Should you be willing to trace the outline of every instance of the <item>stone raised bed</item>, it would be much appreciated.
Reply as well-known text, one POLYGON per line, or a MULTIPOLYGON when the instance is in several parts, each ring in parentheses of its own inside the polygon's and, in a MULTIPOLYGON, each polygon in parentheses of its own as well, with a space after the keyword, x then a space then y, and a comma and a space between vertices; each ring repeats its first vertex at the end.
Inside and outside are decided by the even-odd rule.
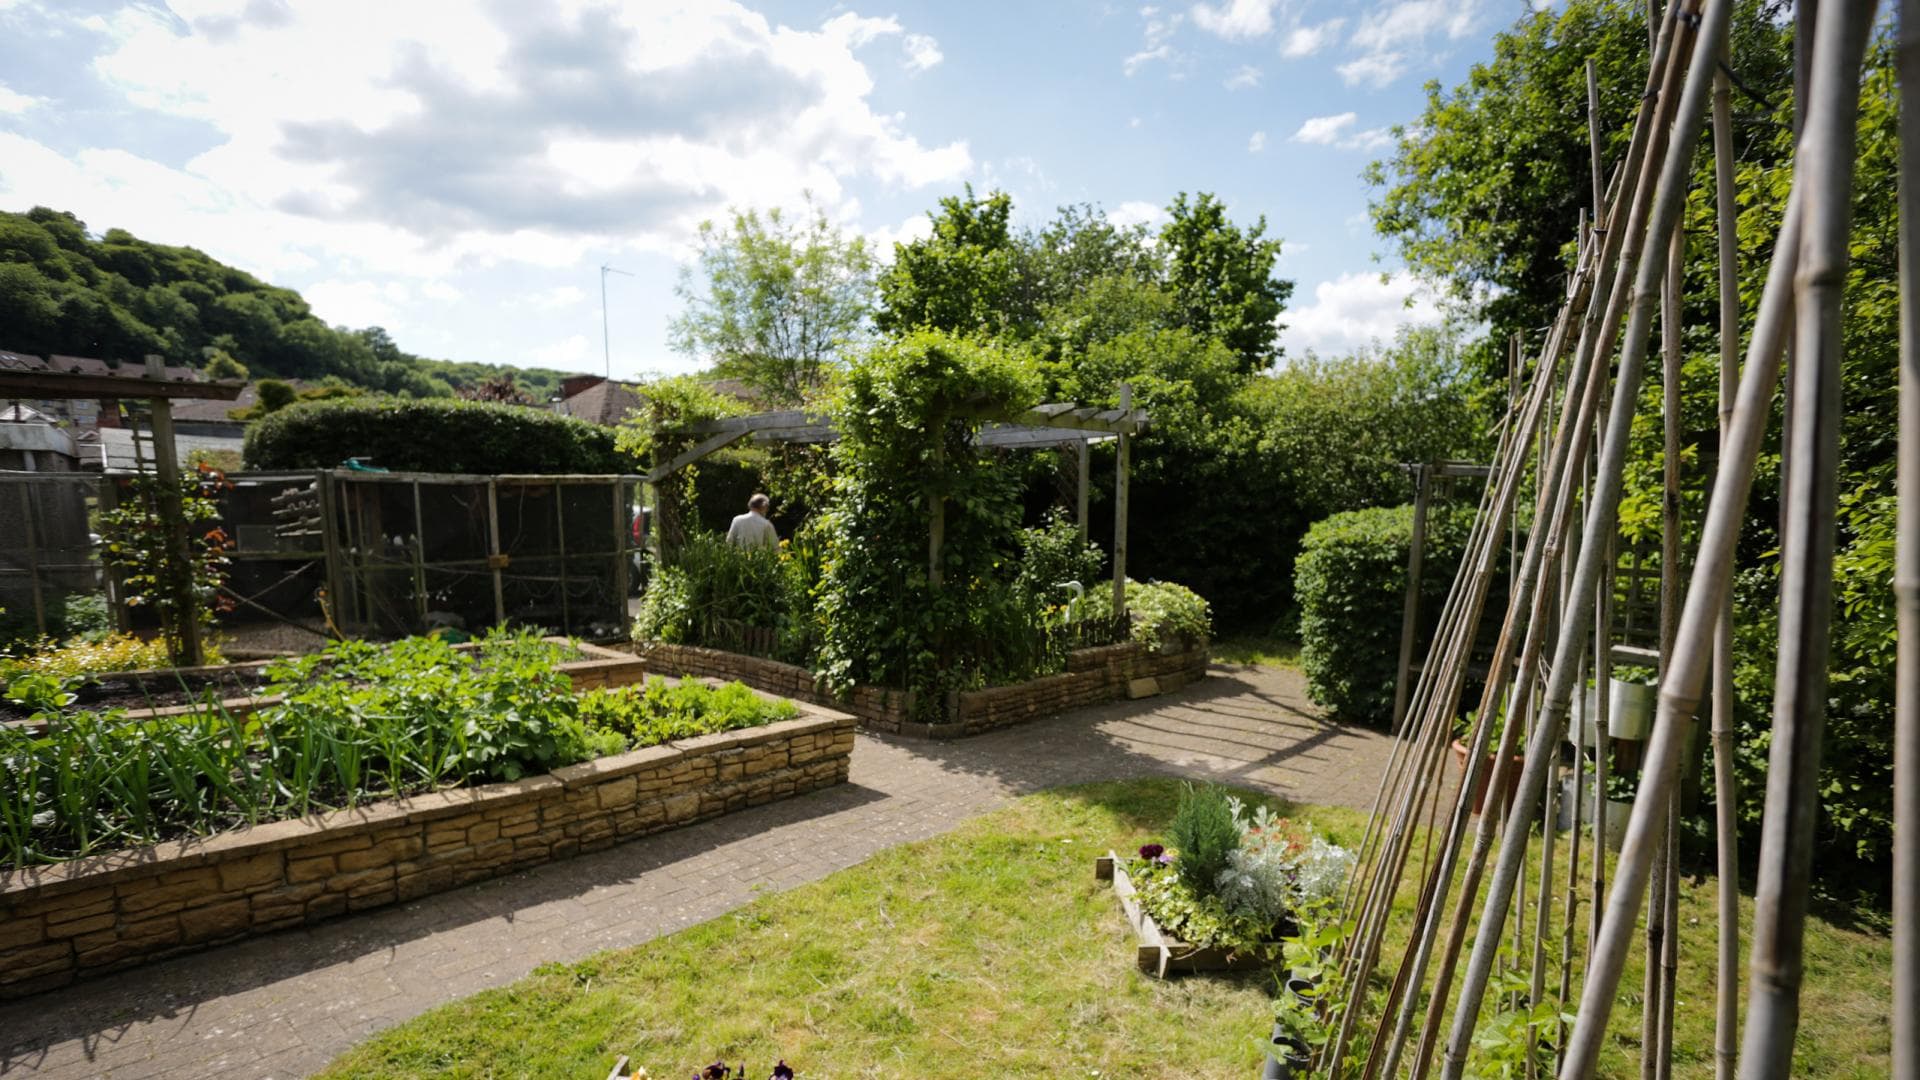
POLYGON ((765 692, 846 710, 870 730, 935 739, 963 737, 1096 704, 1166 693, 1204 678, 1209 662, 1205 641, 1153 652, 1134 642, 1076 650, 1068 655, 1067 671, 1009 686, 957 692, 949 703, 950 723, 930 724, 912 721, 914 697, 908 692, 860 686, 839 697, 819 686, 812 671, 792 664, 704 647, 651 642, 637 643, 631 648, 648 670, 658 673, 742 681, 765 692))
POLYGON ((1109 881, 1128 921, 1138 937, 1136 960, 1141 970, 1165 979, 1170 974, 1211 971, 1224 971, 1274 968, 1278 960, 1247 953, 1235 954, 1217 947, 1200 947, 1183 941, 1161 930, 1141 904, 1122 860, 1113 852, 1095 859, 1096 879, 1109 881))
POLYGON ((510 783, 463 788, 6 873, 0 873, 0 998, 20 997, 85 977, 236 939, 407 900, 845 781, 848 773, 856 719, 847 714, 804 704, 796 719, 631 751, 510 783))
MULTIPOLYGON (((647 673, 643 661, 628 652, 562 638, 547 638, 552 643, 569 644, 583 655, 581 659, 558 664, 557 669, 568 676, 575 691, 619 687, 642 681, 647 673)), ((274 661, 252 661, 188 668, 99 673, 101 680, 150 683, 159 686, 177 686, 183 681, 257 682, 265 668, 274 661)), ((219 699, 218 708, 238 717, 280 703, 279 695, 256 694, 219 699)), ((192 714, 205 709, 204 703, 192 703, 125 710, 130 720, 159 719, 192 714)), ((45 725, 29 721, 12 721, 17 726, 37 731, 45 725)), ((460 645, 455 648, 466 650, 472 645, 460 645)))

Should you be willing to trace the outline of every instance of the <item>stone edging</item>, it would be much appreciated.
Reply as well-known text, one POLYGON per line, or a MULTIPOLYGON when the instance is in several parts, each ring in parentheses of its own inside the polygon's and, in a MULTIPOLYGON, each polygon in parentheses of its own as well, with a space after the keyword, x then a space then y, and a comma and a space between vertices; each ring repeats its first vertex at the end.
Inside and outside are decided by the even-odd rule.
POLYGON ((852 712, 868 730, 933 739, 960 738, 1096 704, 1169 692, 1205 677, 1208 664, 1208 644, 1203 641, 1172 651, 1152 651, 1134 642, 1076 650, 1068 656, 1067 671, 1013 685, 956 693, 948 706, 953 722, 931 724, 912 721, 914 699, 909 692, 862 686, 841 697, 820 688, 812 671, 792 664, 709 648, 656 642, 635 643, 632 651, 655 673, 742 681, 762 691, 852 712))
POLYGON ((848 777, 856 718, 845 713, 803 704, 797 719, 655 746, 582 763, 514 782, 450 790, 0 874, 0 999, 24 996, 84 977, 235 939, 406 900, 842 782, 848 777))

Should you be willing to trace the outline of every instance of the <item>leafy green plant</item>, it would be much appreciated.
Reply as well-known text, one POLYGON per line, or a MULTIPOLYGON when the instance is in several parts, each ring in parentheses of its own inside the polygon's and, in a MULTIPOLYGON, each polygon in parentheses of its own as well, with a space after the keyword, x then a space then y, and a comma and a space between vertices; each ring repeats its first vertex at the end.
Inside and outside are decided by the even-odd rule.
POLYGON ((734 682, 715 688, 691 679, 672 684, 657 676, 640 685, 592 691, 580 696, 581 717, 591 731, 617 734, 631 748, 644 748, 673 740, 767 724, 797 716, 797 708, 791 701, 765 698, 742 683, 734 682))
POLYGON ((244 453, 247 466, 254 469, 333 468, 350 457, 362 457, 383 468, 478 474, 517 473, 567 473, 612 474, 629 471, 629 462, 616 450, 613 430, 541 409, 446 398, 424 399, 350 398, 292 404, 248 425, 244 453))
MULTIPOLYGON (((96 639, 72 639, 62 644, 44 640, 18 655, 0 656, 0 687, 22 676, 36 674, 64 679, 109 672, 154 669, 168 666, 169 656, 165 643, 128 634, 111 633, 96 639)), ((221 662, 218 647, 208 646, 205 657, 209 663, 221 662)))
MULTIPOLYGON (((1354 921, 1340 921, 1337 903, 1329 900, 1302 907, 1295 915, 1296 932, 1282 939, 1280 952, 1285 968, 1285 983, 1275 999, 1274 1016, 1294 1054, 1308 1058, 1320 1055, 1333 1037, 1353 1000, 1341 967, 1335 960, 1341 945, 1356 930, 1354 921)), ((1292 1075, 1315 1080, 1326 1080, 1349 1073, 1337 1063, 1325 1063, 1309 1072, 1298 1068, 1292 1075)), ((1348 1046, 1349 1065, 1365 1057, 1363 1046, 1348 1046)), ((1274 1052, 1270 1040, 1262 1039, 1270 1054, 1274 1052)))
POLYGON ((102 560, 118 574, 128 606, 152 608, 158 615, 168 651, 176 664, 185 663, 186 629, 189 620, 210 628, 214 614, 232 605, 220 592, 228 574, 228 553, 235 545, 218 523, 221 514, 215 498, 233 486, 220 471, 204 466, 181 474, 178 501, 188 536, 184 556, 174 549, 166 517, 166 500, 158 475, 145 473, 117 479, 121 491, 117 504, 99 513, 102 560))
MULTIPOLYGON (((1412 507, 1405 506, 1338 513, 1315 524, 1308 532, 1295 567, 1295 588, 1300 609, 1301 663, 1311 698, 1342 715, 1375 722, 1387 721, 1392 709, 1412 531, 1412 507)), ((1418 636, 1423 642, 1431 633, 1461 557, 1473 516, 1470 507, 1437 506, 1430 508, 1420 590, 1424 615, 1418 636)))
POLYGON ((1217 785, 1187 786, 1166 832, 1178 855, 1175 865, 1180 879, 1199 896, 1215 895, 1220 874, 1228 867, 1230 854, 1240 845, 1241 833, 1229 795, 1217 785))
MULTIPOLYGON (((1211 609, 1206 600, 1183 586, 1169 582, 1137 582, 1129 578, 1126 589, 1131 638, 1150 649, 1158 649, 1167 644, 1193 644, 1206 641, 1212 633, 1211 609)), ((1089 590, 1085 611, 1088 618, 1103 618, 1112 615, 1112 589, 1103 585, 1089 590)))
POLYGON ((775 659, 804 664, 811 662, 814 629, 812 593, 819 567, 810 541, 797 538, 774 547, 744 548, 729 543, 720 534, 692 534, 674 551, 671 564, 654 567, 654 576, 636 619, 634 638, 746 652, 750 631, 773 631, 775 659))

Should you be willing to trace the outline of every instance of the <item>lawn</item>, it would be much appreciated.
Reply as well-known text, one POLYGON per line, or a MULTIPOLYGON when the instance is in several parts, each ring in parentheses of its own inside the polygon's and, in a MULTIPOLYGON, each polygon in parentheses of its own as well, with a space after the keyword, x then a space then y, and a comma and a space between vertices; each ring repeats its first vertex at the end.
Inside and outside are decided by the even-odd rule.
POLYGON ((1268 666, 1299 669, 1299 642, 1281 638, 1257 635, 1235 635, 1216 639, 1210 643, 1210 656, 1215 662, 1227 664, 1268 666))
MULTIPOLYGON (((601 1077, 617 1054, 630 1054, 657 1077, 675 1077, 720 1055, 761 1072, 783 1056, 805 1077, 1253 1077, 1260 1057, 1255 1041, 1270 1018, 1270 981, 1257 976, 1152 980, 1133 967, 1133 944, 1105 885, 1092 879, 1091 859, 1109 847, 1124 850, 1150 837, 1172 812, 1179 786, 1167 780, 1092 785, 1036 795, 933 840, 907 845, 788 893, 766 896, 728 916, 643 945, 541 970, 507 987, 439 1008, 378 1036, 337 1060, 324 1077, 601 1077)), ((1890 947, 1885 938, 1815 921, 1809 930, 1807 995, 1795 1074, 1828 1077, 1887 1076, 1890 947)), ((1712 879, 1687 882, 1680 901, 1684 938, 1675 1077, 1710 1077, 1712 879)), ((1636 1074, 1638 966, 1631 968, 1603 1069, 1617 1078, 1636 1074)), ((1364 816, 1338 808, 1290 807, 1336 842, 1354 843, 1364 816)))

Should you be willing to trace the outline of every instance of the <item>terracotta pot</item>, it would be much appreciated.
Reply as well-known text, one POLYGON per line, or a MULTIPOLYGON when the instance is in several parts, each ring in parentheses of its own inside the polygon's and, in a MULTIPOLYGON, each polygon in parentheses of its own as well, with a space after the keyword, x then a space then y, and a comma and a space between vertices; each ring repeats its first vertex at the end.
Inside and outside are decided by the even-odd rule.
MULTIPOLYGON (((1486 791, 1491 779, 1494 762, 1494 754, 1487 754, 1484 758, 1482 771, 1473 791, 1473 813, 1478 814, 1483 813, 1486 791)), ((1502 809, 1511 809, 1514 796, 1514 786, 1524 765, 1524 755, 1514 755, 1510 760, 1509 770, 1510 774, 1502 809)), ((1468 749, 1463 741, 1457 739, 1452 742, 1453 756, 1465 782, 1468 749)))

